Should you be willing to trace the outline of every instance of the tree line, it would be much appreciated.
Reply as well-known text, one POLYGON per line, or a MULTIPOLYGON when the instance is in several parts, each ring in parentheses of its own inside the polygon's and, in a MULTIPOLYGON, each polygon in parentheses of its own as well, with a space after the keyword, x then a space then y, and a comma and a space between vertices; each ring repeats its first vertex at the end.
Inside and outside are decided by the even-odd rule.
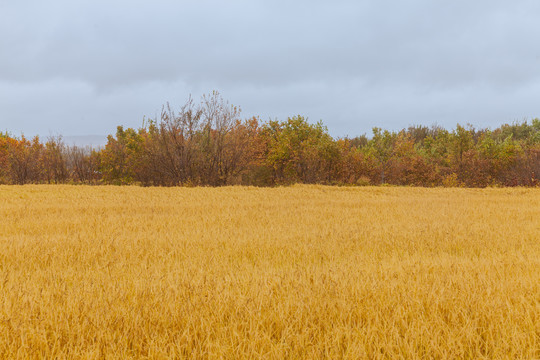
POLYGON ((223 100, 218 91, 202 97, 199 103, 190 99, 177 111, 166 105, 156 119, 145 119, 139 129, 117 127, 116 135, 109 135, 105 146, 99 149, 66 145, 60 135, 43 141, 38 136, 31 139, 0 133, 0 184, 53 183, 114 184, 136 184, 146 186, 211 186, 234 185, 273 186, 297 183, 340 185, 371 185, 384 184, 426 186, 459 186, 474 187, 497 186, 540 186, 540 119, 503 125, 493 130, 458 125, 451 131, 438 126, 412 126, 400 131, 389 131, 374 127, 371 137, 364 135, 351 138, 333 138, 321 121, 313 125, 300 115, 291 117, 284 121, 271 120, 263 122, 257 117, 242 119, 238 108, 223 100))

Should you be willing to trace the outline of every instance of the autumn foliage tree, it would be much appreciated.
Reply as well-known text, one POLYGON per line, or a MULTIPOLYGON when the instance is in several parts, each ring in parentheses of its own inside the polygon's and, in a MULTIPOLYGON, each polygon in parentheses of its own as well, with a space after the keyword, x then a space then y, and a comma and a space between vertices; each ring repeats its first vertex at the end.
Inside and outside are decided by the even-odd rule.
POLYGON ((301 115, 291 117, 284 121, 272 120, 262 122, 258 117, 242 118, 240 108, 226 102, 216 90, 197 101, 190 98, 176 111, 167 103, 157 118, 144 119, 140 128, 126 128, 118 126, 115 134, 108 136, 106 146, 97 149, 66 146, 61 137, 51 137, 42 142, 38 136, 31 139, 0 133, 0 183, 9 184, 44 183, 135 184, 146 186, 202 186, 242 185, 271 186, 295 183, 353 185, 384 184, 422 186, 540 186, 540 119, 503 125, 493 130, 458 125, 452 131, 439 127, 411 126, 398 132, 374 128, 371 136, 362 135, 352 138, 333 138, 322 122, 311 123, 301 115))
POLYGON ((266 164, 273 170, 273 183, 292 183, 296 182, 309 183, 326 183, 333 179, 339 158, 339 148, 337 144, 328 133, 327 128, 320 122, 313 124, 308 123, 304 117, 298 115, 283 122, 271 121, 263 128, 262 135, 267 146, 266 153, 266 164))

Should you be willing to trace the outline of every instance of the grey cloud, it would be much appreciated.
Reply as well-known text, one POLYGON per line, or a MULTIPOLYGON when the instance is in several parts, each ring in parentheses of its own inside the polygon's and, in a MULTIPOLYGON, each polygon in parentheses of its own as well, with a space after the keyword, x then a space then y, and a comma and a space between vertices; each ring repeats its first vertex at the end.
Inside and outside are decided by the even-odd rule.
POLYGON ((216 88, 233 103, 241 105, 246 116, 284 117, 299 113, 306 114, 314 121, 323 119, 335 135, 363 133, 375 125, 397 128, 413 124, 430 124, 436 122, 449 127, 466 120, 484 126, 496 126, 503 122, 539 115, 540 107, 528 92, 540 90, 540 52, 536 44, 540 31, 536 24, 540 10, 537 0, 436 2, 429 0, 399 2, 394 0, 346 1, 231 1, 203 0, 195 2, 173 1, 36 1, 0 2, 0 33, 9 35, 0 39, 0 127, 27 132, 57 131, 68 134, 90 134, 111 132, 118 123, 137 127, 144 115, 153 116, 164 102, 181 103, 190 93, 198 95, 216 88))

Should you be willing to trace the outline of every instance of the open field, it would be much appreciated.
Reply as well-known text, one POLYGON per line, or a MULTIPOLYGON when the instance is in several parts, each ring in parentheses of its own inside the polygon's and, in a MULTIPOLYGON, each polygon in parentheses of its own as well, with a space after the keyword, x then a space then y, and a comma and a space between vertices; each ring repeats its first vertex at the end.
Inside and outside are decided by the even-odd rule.
POLYGON ((282 188, 160 188, 60 186, 0 186, 0 358, 311 358, 353 359, 446 358, 540 358, 540 189, 506 189, 338 188, 318 186, 297 186, 282 188))

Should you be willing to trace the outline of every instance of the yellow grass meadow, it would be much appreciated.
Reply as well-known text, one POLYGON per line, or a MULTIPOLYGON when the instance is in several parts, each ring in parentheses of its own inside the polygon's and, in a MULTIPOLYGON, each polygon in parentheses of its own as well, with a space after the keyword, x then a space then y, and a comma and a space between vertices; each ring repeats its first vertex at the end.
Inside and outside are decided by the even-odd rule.
POLYGON ((0 186, 0 358, 56 358, 60 359, 183 358, 240 359, 245 358, 413 359, 417 358, 540 359, 540 189, 436 189, 380 187, 344 188, 317 186, 298 186, 264 189, 244 187, 202 188, 44 186, 0 186))

